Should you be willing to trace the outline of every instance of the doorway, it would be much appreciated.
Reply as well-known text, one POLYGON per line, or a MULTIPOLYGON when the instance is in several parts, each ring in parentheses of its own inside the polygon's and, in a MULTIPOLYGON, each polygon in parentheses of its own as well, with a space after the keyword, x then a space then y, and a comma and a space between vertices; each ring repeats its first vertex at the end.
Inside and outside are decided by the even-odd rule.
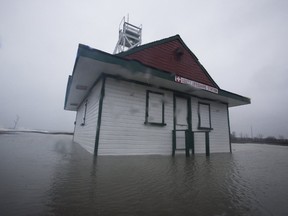
POLYGON ((191 100, 189 96, 178 95, 174 95, 174 120, 173 141, 173 150, 172 154, 174 155, 176 150, 177 151, 185 151, 189 156, 189 151, 191 148, 190 141, 191 143, 192 126, 191 121, 191 100))

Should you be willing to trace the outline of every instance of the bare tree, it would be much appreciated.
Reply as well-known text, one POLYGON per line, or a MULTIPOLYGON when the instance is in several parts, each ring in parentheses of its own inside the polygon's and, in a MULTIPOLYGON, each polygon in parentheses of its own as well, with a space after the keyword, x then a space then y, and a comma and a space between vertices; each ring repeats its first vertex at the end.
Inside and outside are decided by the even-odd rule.
POLYGON ((14 125, 13 129, 16 129, 18 123, 20 119, 21 118, 17 115, 16 114, 16 119, 14 121, 14 125))
POLYGON ((236 138, 236 136, 237 136, 235 131, 232 132, 232 137, 236 138))
POLYGON ((257 138, 262 139, 263 139, 263 135, 261 134, 259 134, 258 133, 257 138))

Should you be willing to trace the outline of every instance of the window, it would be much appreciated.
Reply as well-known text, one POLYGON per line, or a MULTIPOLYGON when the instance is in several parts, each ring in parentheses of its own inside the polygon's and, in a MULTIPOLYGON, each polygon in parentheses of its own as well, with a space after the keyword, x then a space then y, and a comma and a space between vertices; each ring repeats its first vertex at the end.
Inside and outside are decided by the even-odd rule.
POLYGON ((164 95, 163 93, 155 92, 147 90, 146 95, 146 105, 145 120, 145 124, 149 124, 154 125, 163 126, 167 125, 164 122, 164 95))
POLYGON ((84 126, 86 122, 86 117, 87 109, 87 105, 88 101, 86 99, 84 106, 83 118, 82 121, 81 126, 84 126))
POLYGON ((199 121, 198 128, 201 129, 207 129, 211 130, 211 117, 210 108, 210 104, 202 103, 198 103, 198 115, 199 121))
POLYGON ((180 97, 177 96, 175 99, 176 104, 175 105, 176 110, 175 115, 176 125, 180 126, 184 126, 184 127, 188 125, 188 113, 187 100, 189 99, 180 97))

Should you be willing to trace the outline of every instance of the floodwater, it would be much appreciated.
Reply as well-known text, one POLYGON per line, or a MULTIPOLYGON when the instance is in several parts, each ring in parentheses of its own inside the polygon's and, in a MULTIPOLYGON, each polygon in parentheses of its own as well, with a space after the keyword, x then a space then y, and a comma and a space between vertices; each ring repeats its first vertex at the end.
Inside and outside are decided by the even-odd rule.
POLYGON ((95 158, 76 143, 72 143, 72 135, 20 134, 0 134, 0 215, 210 215, 234 215, 288 215, 288 147, 256 144, 232 144, 233 154, 212 154, 209 158, 202 154, 187 158, 183 155, 178 155, 174 158, 170 156, 104 156, 95 158))

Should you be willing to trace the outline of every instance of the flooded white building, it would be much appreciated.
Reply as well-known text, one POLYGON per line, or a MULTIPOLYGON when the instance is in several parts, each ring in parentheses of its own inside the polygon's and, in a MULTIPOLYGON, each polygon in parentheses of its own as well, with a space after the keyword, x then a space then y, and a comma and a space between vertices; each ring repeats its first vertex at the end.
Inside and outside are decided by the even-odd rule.
POLYGON ((78 143, 90 152, 99 155, 128 155, 151 154, 165 154, 186 153, 186 155, 198 153, 231 152, 229 117, 229 108, 250 103, 250 99, 221 89, 212 78, 180 37, 178 35, 143 45, 115 54, 111 54, 80 44, 78 50, 73 72, 68 81, 65 102, 65 110, 76 111, 76 115, 74 135, 74 142, 78 143))

